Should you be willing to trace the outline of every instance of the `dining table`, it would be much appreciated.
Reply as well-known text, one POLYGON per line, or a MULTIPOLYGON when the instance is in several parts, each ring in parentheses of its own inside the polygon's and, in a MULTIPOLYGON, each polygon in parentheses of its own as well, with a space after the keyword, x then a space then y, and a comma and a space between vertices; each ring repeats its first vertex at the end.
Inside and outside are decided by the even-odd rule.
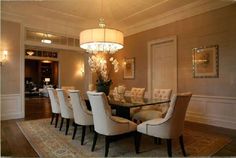
MULTIPOLYGON (((127 96, 119 97, 121 96, 116 97, 118 96, 109 95, 108 97, 107 95, 108 102, 111 107, 111 108, 116 110, 116 115, 120 117, 126 118, 127 119, 131 119, 130 112, 132 108, 140 108, 146 106, 153 105, 157 105, 165 103, 169 103, 171 101, 168 99, 159 99, 147 98, 143 98, 127 96)), ((88 109, 92 110, 91 109, 90 104, 88 99, 89 98, 85 96, 84 98, 86 102, 88 109)))

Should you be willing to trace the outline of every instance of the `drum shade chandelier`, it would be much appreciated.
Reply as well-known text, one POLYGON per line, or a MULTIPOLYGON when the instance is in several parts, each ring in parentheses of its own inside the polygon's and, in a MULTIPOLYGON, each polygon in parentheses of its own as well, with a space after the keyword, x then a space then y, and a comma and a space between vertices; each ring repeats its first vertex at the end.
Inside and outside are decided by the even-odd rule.
POLYGON ((105 52, 113 54, 114 53, 119 50, 123 48, 123 41, 124 37, 122 32, 118 30, 114 29, 106 28, 105 25, 104 19, 101 18, 99 21, 99 26, 98 28, 88 29, 85 30, 80 33, 80 47, 90 53, 105 52))

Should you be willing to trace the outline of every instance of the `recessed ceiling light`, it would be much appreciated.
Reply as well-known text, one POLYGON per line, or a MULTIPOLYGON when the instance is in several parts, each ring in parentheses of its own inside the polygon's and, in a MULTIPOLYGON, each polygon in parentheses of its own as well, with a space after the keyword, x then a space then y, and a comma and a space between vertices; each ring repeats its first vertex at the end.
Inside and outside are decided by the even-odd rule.
POLYGON ((51 44, 52 43, 51 40, 47 39, 42 39, 41 41, 42 43, 51 44))
POLYGON ((43 37, 44 38, 40 41, 43 43, 50 44, 53 42, 49 39, 49 35, 48 34, 44 34, 43 37))
POLYGON ((52 61, 46 60, 44 60, 40 62, 44 63, 52 63, 52 61))

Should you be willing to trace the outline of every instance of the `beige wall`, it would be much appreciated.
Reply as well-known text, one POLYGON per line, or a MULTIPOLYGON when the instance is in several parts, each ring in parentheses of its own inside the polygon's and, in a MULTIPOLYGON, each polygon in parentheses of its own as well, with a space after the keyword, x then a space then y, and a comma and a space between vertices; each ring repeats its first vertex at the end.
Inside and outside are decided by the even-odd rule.
POLYGON ((8 59, 4 66, 1 67, 1 93, 4 94, 20 94, 20 31, 21 29, 20 24, 8 21, 1 20, 1 50, 5 48, 8 52, 8 59))
POLYGON ((236 4, 216 10, 173 23, 150 30, 126 37, 125 40, 125 45, 124 49, 116 54, 116 56, 120 62, 126 57, 135 57, 136 66, 135 73, 135 80, 123 80, 123 71, 119 71, 119 73, 112 76, 114 85, 118 85, 120 83, 124 84, 129 88, 134 86, 147 88, 147 43, 150 41, 175 35, 177 35, 178 59, 178 92, 191 91, 196 95, 228 96, 232 97, 236 97, 236 19, 236 4), (192 78, 192 48, 203 46, 214 45, 219 44, 219 78, 192 78))
POLYGON ((84 66, 84 61, 85 55, 81 53, 74 51, 66 51, 64 50, 59 52, 59 62, 60 72, 61 82, 61 86, 73 86, 77 89, 84 91, 85 85, 84 86, 85 80, 85 73, 81 74, 81 67, 83 70, 84 66))

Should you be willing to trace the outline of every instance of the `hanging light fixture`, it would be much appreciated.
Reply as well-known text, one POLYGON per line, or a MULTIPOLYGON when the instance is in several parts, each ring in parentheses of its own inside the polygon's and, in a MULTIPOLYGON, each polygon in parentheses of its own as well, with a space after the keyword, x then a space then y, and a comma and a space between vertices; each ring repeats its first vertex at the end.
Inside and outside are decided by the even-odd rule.
POLYGON ((44 38, 40 41, 43 43, 50 44, 53 42, 49 39, 48 34, 44 34, 43 37, 44 38))
MULTIPOLYGON (((99 22, 99 26, 98 28, 88 29, 85 30, 80 33, 80 47, 90 53, 105 52, 111 53, 112 54, 119 50, 123 48, 123 38, 124 40, 123 33, 120 31, 115 29, 107 28, 106 27, 105 23, 103 18, 100 18, 99 22)), ((101 17, 103 14, 103 0, 101 0, 101 17)))
POLYGON ((87 52, 92 53, 103 52, 107 52, 112 54, 119 50, 123 48, 123 33, 120 31, 115 29, 105 28, 105 24, 104 19, 101 18, 99 24, 99 28, 89 29, 85 30, 80 33, 80 47, 86 50, 87 52))

